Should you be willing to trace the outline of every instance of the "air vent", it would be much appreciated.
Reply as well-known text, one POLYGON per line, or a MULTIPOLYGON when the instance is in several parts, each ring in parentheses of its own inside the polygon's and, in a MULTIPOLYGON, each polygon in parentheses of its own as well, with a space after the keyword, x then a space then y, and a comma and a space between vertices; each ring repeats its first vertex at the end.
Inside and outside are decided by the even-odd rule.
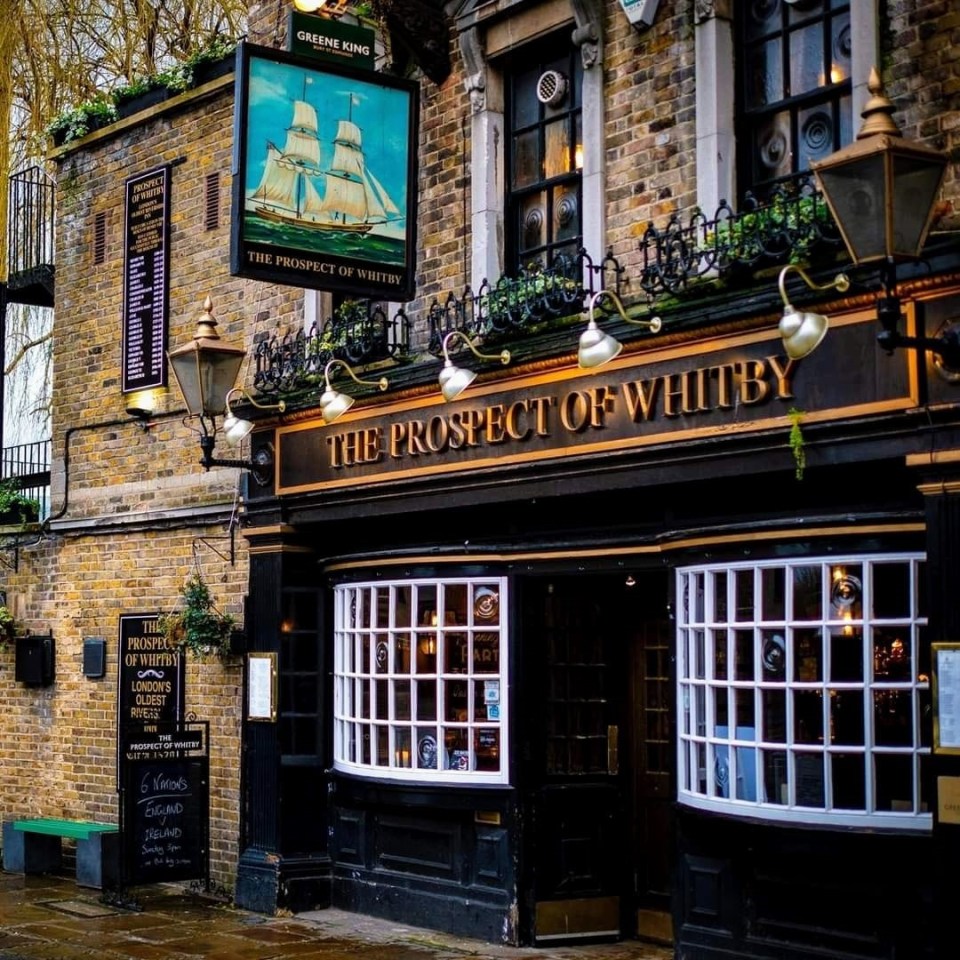
POLYGON ((214 230, 220 226, 220 198, 219 193, 220 187, 219 172, 214 172, 207 175, 205 183, 206 187, 204 224, 207 231, 214 230))
POLYGON ((94 223, 93 255, 95 264, 103 264, 106 259, 106 211, 101 211, 96 213, 94 223))
POLYGON ((568 87, 568 83, 566 77, 558 71, 548 70, 541 75, 537 83, 537 97, 540 102, 548 106, 555 106, 562 102, 566 95, 568 87))

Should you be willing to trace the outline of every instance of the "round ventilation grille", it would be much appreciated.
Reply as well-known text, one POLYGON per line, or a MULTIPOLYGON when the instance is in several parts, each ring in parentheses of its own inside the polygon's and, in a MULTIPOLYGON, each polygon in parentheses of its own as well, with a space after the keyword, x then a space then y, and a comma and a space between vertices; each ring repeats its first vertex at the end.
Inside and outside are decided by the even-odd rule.
POLYGON ((555 106, 563 100, 566 94, 568 85, 566 77, 557 71, 548 70, 541 75, 537 83, 537 96, 539 101, 548 106, 555 106))

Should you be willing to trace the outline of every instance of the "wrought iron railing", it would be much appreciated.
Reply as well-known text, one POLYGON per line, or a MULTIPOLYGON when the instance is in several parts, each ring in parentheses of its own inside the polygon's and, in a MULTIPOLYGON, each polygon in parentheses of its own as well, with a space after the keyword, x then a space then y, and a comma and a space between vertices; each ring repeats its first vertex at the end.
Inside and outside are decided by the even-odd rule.
POLYGON ((763 204, 748 192, 740 212, 736 212, 723 200, 711 220, 697 208, 685 223, 676 213, 661 227, 650 224, 640 242, 642 261, 639 285, 651 297, 676 293, 693 280, 712 274, 724 275, 766 264, 797 262, 841 246, 842 240, 823 197, 807 176, 779 186, 763 204))
POLYGON ((521 270, 516 277, 501 277, 494 285, 484 280, 475 292, 468 285, 460 296, 452 292, 442 301, 434 300, 428 310, 429 336, 428 351, 439 357, 445 336, 455 330, 474 338, 478 337, 488 342, 527 331, 545 321, 577 313, 582 310, 585 297, 604 287, 620 292, 621 275, 625 272, 611 251, 596 265, 585 249, 581 248, 575 257, 560 256, 548 267, 535 266, 528 270, 521 270))
POLYGON ((401 307, 390 318, 383 304, 371 301, 354 301, 342 306, 335 315, 321 324, 315 323, 305 332, 302 328, 293 333, 274 333, 257 344, 254 351, 255 361, 254 386, 258 393, 273 395, 294 392, 321 382, 325 365, 333 358, 344 359, 352 365, 362 365, 403 356, 409 351, 409 319, 401 307))
POLYGON ((4 480, 14 479, 18 481, 18 490, 25 496, 38 502, 40 506, 39 515, 42 520, 50 514, 50 474, 51 440, 45 440, 3 448, 0 463, 0 474, 4 480))
POLYGON ((55 256, 55 184, 39 166, 33 166, 10 176, 9 181, 7 233, 8 247, 8 284, 11 301, 52 306, 55 256))
MULTIPOLYGON (((711 220, 697 208, 685 222, 676 213, 662 226, 649 225, 640 243, 641 259, 639 277, 631 277, 610 251, 596 264, 583 248, 575 256, 559 257, 547 267, 537 265, 491 284, 485 279, 475 291, 469 286, 432 301, 427 310, 428 352, 440 357, 444 338, 455 330, 487 343, 541 331, 545 322, 582 312, 586 299, 603 288, 621 295, 621 286, 635 283, 651 303, 664 296, 678 293, 694 280, 710 276, 724 277, 759 266, 802 261, 841 248, 843 242, 823 198, 807 176, 787 184, 778 186, 763 204, 749 192, 739 213, 723 200, 711 220)), ((295 392, 320 382, 328 360, 338 357, 359 366, 408 354, 411 319, 401 306, 390 319, 380 303, 357 302, 341 307, 336 316, 306 331, 271 335, 257 344, 254 384, 258 392, 275 395, 295 392)))

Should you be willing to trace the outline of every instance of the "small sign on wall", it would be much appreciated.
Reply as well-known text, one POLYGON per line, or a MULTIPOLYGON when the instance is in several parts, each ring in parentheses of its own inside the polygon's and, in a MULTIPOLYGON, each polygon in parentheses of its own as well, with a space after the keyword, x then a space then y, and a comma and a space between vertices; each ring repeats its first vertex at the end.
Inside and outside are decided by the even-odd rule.
POLYGON ((375 63, 375 32, 369 28, 345 23, 330 18, 314 16, 293 10, 290 14, 288 34, 288 45, 291 52, 303 56, 307 56, 330 63, 347 63, 353 66, 373 70, 375 63))
POLYGON ((164 166, 126 180, 125 188, 124 274, 123 305, 122 391, 126 393, 167 386, 165 355, 168 319, 169 279, 170 167, 164 166))
POLYGON ((933 643, 932 648, 932 695, 933 717, 933 749, 935 753, 946 754, 960 754, 960 643, 933 643))
POLYGON ((630 23, 638 29, 647 29, 653 24, 658 10, 659 0, 620 0, 620 4, 630 23))
POLYGON ((253 721, 275 722, 277 717, 277 654, 270 652, 260 652, 248 654, 247 699, 247 719, 253 721))

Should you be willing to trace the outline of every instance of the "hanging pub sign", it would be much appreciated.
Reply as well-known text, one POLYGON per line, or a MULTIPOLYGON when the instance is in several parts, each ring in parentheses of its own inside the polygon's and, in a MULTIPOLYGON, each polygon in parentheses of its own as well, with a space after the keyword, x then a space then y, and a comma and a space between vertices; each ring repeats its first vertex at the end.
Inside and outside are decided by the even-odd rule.
POLYGON ((324 65, 280 51, 242 44, 238 54, 231 264, 232 274, 294 286, 340 291, 359 296, 398 300, 411 299, 414 289, 418 89, 415 83, 346 66, 324 65))
POLYGON ((288 47, 292 53, 330 63, 348 63, 359 68, 373 70, 375 60, 375 32, 369 28, 345 23, 326 17, 319 17, 291 10, 288 29, 288 47))
POLYGON ((122 354, 122 389, 125 393, 166 386, 167 381, 165 358, 168 319, 169 281, 170 166, 164 166, 126 180, 125 204, 122 354))

